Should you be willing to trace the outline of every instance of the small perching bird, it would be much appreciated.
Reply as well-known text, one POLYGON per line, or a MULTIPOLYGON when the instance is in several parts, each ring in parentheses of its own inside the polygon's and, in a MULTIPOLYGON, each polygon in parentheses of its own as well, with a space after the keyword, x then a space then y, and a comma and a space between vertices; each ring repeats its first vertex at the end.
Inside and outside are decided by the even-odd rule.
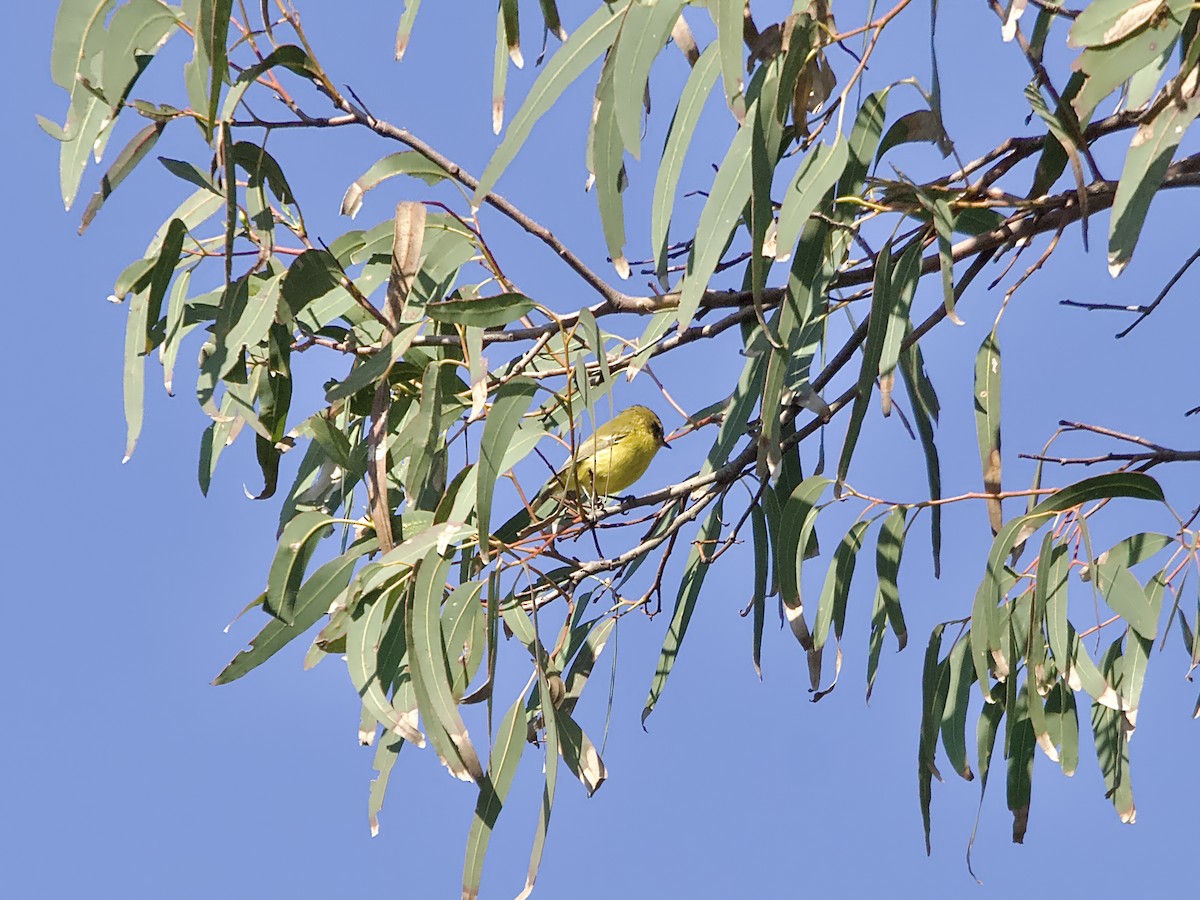
POLYGON ((516 515, 494 533, 505 542, 513 539, 533 521, 544 523, 557 515, 565 502, 576 501, 583 497, 591 499, 615 495, 631 486, 644 474, 660 448, 671 449, 665 438, 663 426, 657 414, 645 406, 635 405, 626 409, 601 426, 577 447, 574 454, 536 494, 527 509, 516 515))

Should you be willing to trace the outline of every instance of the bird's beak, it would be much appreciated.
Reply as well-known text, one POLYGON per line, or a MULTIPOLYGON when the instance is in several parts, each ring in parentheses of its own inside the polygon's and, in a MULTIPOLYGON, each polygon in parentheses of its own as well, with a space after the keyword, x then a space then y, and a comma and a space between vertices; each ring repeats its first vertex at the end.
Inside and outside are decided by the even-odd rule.
POLYGON ((659 441, 659 446, 663 448, 668 450, 672 449, 671 445, 666 441, 665 436, 659 441))

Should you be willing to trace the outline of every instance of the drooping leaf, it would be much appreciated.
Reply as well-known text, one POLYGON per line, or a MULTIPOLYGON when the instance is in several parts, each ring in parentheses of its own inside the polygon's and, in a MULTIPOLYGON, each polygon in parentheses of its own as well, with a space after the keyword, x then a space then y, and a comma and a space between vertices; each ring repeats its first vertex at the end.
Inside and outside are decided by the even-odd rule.
POLYGON ((478 206, 486 194, 490 192, 503 172, 515 157, 537 122, 554 104, 568 86, 610 46, 630 0, 611 5, 605 4, 580 25, 548 62, 513 119, 503 140, 487 164, 474 194, 473 205, 478 206))
POLYGON ((876 564, 879 601, 897 639, 897 652, 905 648, 907 641, 907 629, 899 600, 898 577, 904 542, 906 514, 907 510, 903 507, 897 507, 888 516, 881 527, 877 543, 876 564))
POLYGON ((1009 720, 1011 727, 1011 737, 1008 743, 1007 796, 1008 807, 1013 816, 1013 843, 1023 843, 1028 823, 1035 745, 1034 731, 1029 718, 1028 703, 1041 703, 1039 698, 1029 695, 1028 685, 1022 687, 1014 709, 1009 710, 1009 720))
POLYGON ((251 641, 248 649, 240 651, 213 681, 214 686, 234 681, 265 662, 290 642, 304 633, 326 614, 334 600, 347 586, 358 562, 362 556, 378 548, 373 538, 357 544, 344 554, 322 565, 301 585, 294 604, 292 625, 272 617, 251 641))
POLYGON ((683 0, 661 0, 655 4, 634 3, 630 5, 613 51, 613 101, 615 105, 615 119, 624 148, 636 159, 640 159, 642 113, 649 74, 653 63, 665 45, 668 36, 684 5, 683 0))
MULTIPOLYGON (((976 429, 983 476, 983 491, 990 493, 999 493, 1001 489, 1001 379, 1000 354, 995 331, 986 336, 977 353, 975 365, 974 390, 976 429)), ((1004 523, 1000 499, 988 499, 989 522, 994 536, 1004 523)))
POLYGON ((1156 195, 1177 148, 1185 133, 1200 111, 1200 91, 1196 91, 1184 103, 1168 102, 1151 120, 1140 125, 1131 142, 1120 178, 1110 216, 1108 264, 1110 274, 1117 277, 1129 262, 1141 232, 1152 198, 1156 195))
POLYGON ((347 188, 340 207, 340 213, 354 219, 362 207, 365 194, 388 179, 401 175, 414 177, 431 186, 450 178, 449 174, 438 165, 415 151, 400 151, 381 158, 347 188))
POLYGON ((294 624, 296 603, 307 565, 315 551, 316 545, 330 526, 331 517, 324 512, 308 511, 300 513, 283 526, 277 548, 268 573, 265 607, 269 612, 285 623, 294 624))
POLYGON ((818 143, 806 155, 788 186, 779 209, 776 237, 776 259, 782 261, 790 258, 805 224, 841 177, 849 159, 849 142, 839 134, 830 145, 818 143))
POLYGON ((416 585, 411 593, 411 607, 406 617, 407 640, 413 683, 430 742, 452 775, 460 780, 482 782, 484 774, 477 755, 451 692, 447 674, 447 665, 440 622, 440 609, 450 563, 435 548, 426 554, 418 568, 416 585))
POLYGON ((865 340, 862 347, 862 356, 855 398, 853 402, 837 470, 837 481, 839 485, 845 481, 853 454, 870 402, 871 393, 878 375, 883 346, 889 322, 889 315, 894 302, 892 294, 892 270, 891 247, 889 242, 879 253, 875 270, 875 281, 865 340))
POLYGON ((870 523, 866 520, 857 522, 849 529, 836 549, 821 593, 813 630, 814 648, 819 649, 825 644, 832 623, 836 637, 840 640, 847 602, 858 553, 861 548, 864 534, 870 523))
POLYGON ((931 802, 932 778, 942 779, 935 764, 936 744, 939 727, 942 720, 949 682, 949 675, 945 663, 938 660, 945 624, 938 624, 932 631, 925 655, 922 679, 922 709, 918 755, 918 776, 919 800, 923 823, 927 855, 931 852, 931 802))
POLYGON ((484 859, 492 832, 514 779, 525 741, 525 734, 523 710, 525 697, 530 685, 526 685, 506 713, 496 734, 489 760, 487 773, 479 783, 479 794, 467 840, 463 874, 463 900, 473 900, 478 896, 484 859))
POLYGON ((654 677, 640 718, 644 723, 656 706, 676 661, 706 575, 711 562, 710 557, 720 533, 722 505, 719 500, 702 523, 687 558, 674 610, 660 654, 654 677))
POLYGON ((948 676, 946 695, 940 726, 943 747, 954 770, 968 782, 975 777, 967 760, 965 726, 971 687, 975 680, 975 674, 968 651, 971 643, 967 640, 959 640, 947 656, 946 665, 948 676))
POLYGON ((717 43, 727 104, 739 125, 745 124, 747 113, 743 76, 745 70, 743 52, 743 16, 745 5, 744 0, 713 0, 709 6, 717 29, 717 43))
POLYGON ((78 232, 82 235, 110 195, 149 153, 156 143, 164 128, 164 123, 155 122, 138 132, 115 159, 102 178, 98 189, 89 202, 82 216, 78 232))
POLYGON ((420 6, 420 0, 406 0, 404 10, 398 25, 394 51, 394 58, 397 62, 401 61, 406 51, 412 32, 416 16, 420 6))
POLYGON ((719 72, 717 46, 714 42, 705 51, 693 67, 683 88, 670 125, 657 171, 651 210, 650 240, 655 257, 655 270, 661 282, 665 287, 670 222, 683 162, 704 105, 719 72))
POLYGON ((537 389, 537 384, 530 379, 514 378, 503 385, 498 391, 487 417, 479 447, 479 476, 477 484, 476 512, 479 532, 480 555, 486 561, 489 554, 488 540, 490 529, 492 500, 496 483, 503 471, 501 465, 521 419, 527 411, 537 389))

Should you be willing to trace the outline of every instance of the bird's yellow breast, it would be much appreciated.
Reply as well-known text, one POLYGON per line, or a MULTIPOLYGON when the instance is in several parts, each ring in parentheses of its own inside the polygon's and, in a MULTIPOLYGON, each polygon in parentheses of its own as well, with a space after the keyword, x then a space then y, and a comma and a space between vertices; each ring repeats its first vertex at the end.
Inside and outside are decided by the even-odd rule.
POLYGON ((655 455, 659 446, 649 429, 634 429, 594 453, 579 459, 575 464, 573 489, 577 492, 581 491, 591 496, 613 495, 630 487, 644 474, 655 455))

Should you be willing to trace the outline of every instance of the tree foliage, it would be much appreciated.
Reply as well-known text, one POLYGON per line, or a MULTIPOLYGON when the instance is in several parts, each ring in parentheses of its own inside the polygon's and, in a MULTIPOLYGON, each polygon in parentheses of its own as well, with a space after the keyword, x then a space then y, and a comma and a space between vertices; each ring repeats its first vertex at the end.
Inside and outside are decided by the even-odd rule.
MULTIPOLYGON (((479 792, 466 843, 464 897, 478 893, 485 851, 524 752, 545 753, 544 797, 525 890, 536 880, 562 762, 590 795, 607 777, 597 746, 575 709, 619 618, 675 602, 641 719, 659 704, 711 569, 728 553, 754 569, 748 615, 756 668, 772 600, 807 658, 814 700, 837 684, 852 577, 876 582, 867 653, 868 697, 889 630, 902 649, 909 639, 898 576, 915 525, 939 570, 943 508, 957 502, 985 506, 994 538, 969 610, 933 628, 924 655, 918 774, 927 842, 939 740, 950 768, 986 789, 992 761, 1004 763, 1015 842, 1026 832, 1034 755, 1040 750, 1070 776, 1080 761, 1079 705, 1089 708, 1097 760, 1118 816, 1134 821, 1129 749, 1151 649, 1174 625, 1183 637, 1187 673, 1200 663, 1197 616, 1182 589, 1197 560, 1196 517, 1177 514, 1150 470, 1200 460, 1200 451, 1173 449, 1099 425, 1065 421, 1040 452, 1032 485, 1012 487, 1001 446, 1001 321, 1008 302, 1075 230, 1087 243, 1089 217, 1108 209, 1108 270, 1118 276, 1130 261, 1155 196, 1200 184, 1200 156, 1176 153, 1199 108, 1200 13, 1189 0, 1095 0, 1079 11, 1050 0, 987 4, 998 16, 990 39, 1014 42, 1027 61, 1030 128, 987 150, 944 119, 936 54, 930 79, 871 84, 869 61, 900 17, 920 14, 910 0, 839 23, 826 0, 797 0, 769 25, 743 0, 612 0, 562 20, 554 0, 499 2, 491 118, 500 139, 478 179, 416 134, 385 120, 323 64, 296 11, 287 2, 62 0, 51 71, 70 98, 65 124, 41 123, 61 144, 61 197, 75 203, 92 156, 109 159, 80 220, 83 232, 168 130, 198 129, 206 149, 191 159, 157 158, 180 183, 181 203, 117 279, 113 295, 128 306, 124 378, 129 457, 141 432, 147 360, 156 353, 170 394, 182 344, 200 345, 195 397, 210 421, 201 441, 199 479, 207 493, 219 457, 239 435, 253 442, 266 499, 280 506, 278 546, 257 600, 266 624, 215 680, 236 680, 315 627, 306 665, 341 654, 362 702, 361 742, 378 745, 369 812, 373 830, 402 745, 429 746, 450 773, 479 792), (547 532, 502 527, 585 433, 622 405, 635 375, 672 397, 653 365, 736 340, 741 371, 683 418, 672 440, 708 441, 702 464, 665 488, 581 506, 547 532), (595 85, 587 138, 589 180, 613 272, 601 271, 495 189, 542 119, 578 81, 595 85), (990 261, 1005 259, 1012 276, 973 371, 981 489, 945 497, 936 431, 940 407, 921 344, 961 319, 956 307, 990 261), (328 129, 357 130, 383 154, 346 189, 340 212, 355 219, 385 182, 403 176, 404 188, 394 213, 324 244, 310 237, 301 199, 275 148, 295 143, 315 152, 328 129), (900 416, 924 453, 927 499, 901 504, 853 488, 854 456, 875 409, 900 416), (556 253, 594 302, 556 301, 512 283, 484 228, 496 214, 556 253), (732 125, 708 184, 685 184, 683 164, 714 91, 732 125), (1140 504, 1155 508, 1164 532, 1133 532, 1106 550, 1091 544, 1093 522, 1140 504), (522 66, 532 21, 554 39, 516 112, 505 107, 509 65, 522 66), (655 98, 670 120, 661 154, 642 139, 654 76, 685 70, 678 95, 655 98), (912 179, 887 161, 899 146, 924 143, 938 177, 912 179), (298 354, 325 354, 322 399, 292 376, 298 354), (626 210, 650 217, 647 260, 629 259, 626 210), (154 58, 167 40, 192 45, 180 85, 154 58), (1059 438, 1083 435, 1115 445, 1088 457, 1053 455, 1059 438), (1100 145, 1125 147, 1120 179, 1105 180, 1093 154, 1100 145), (499 657, 519 659, 526 673, 517 693, 496 675, 499 657), (913 299, 924 277, 940 286, 940 303, 919 317, 913 299), (856 517, 843 535, 819 528, 828 510, 852 506, 856 517), (145 123, 119 152, 107 152, 118 122, 145 123), (696 221, 677 215, 683 190, 704 194, 696 221), (656 281, 647 295, 619 288, 640 267, 656 281), (1095 659, 1083 639, 1102 630, 1113 642, 1095 659), (629 166, 651 190, 628 193, 629 166)), ((397 24, 397 61, 420 18, 418 0, 408 0, 397 24)), ((1199 251, 1130 326, 1151 314, 1199 251)))

